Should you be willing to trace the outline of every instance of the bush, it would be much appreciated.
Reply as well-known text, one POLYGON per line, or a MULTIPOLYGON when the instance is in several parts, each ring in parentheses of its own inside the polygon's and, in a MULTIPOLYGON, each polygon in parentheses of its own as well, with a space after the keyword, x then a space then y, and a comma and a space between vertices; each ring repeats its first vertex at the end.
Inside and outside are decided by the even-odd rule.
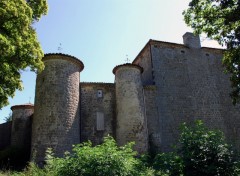
POLYGON ((75 145, 73 148, 72 153, 66 153, 64 158, 54 157, 52 150, 48 149, 46 164, 43 169, 38 168, 34 163, 30 163, 27 169, 22 172, 11 172, 9 171, 2 173, 6 175, 27 176, 112 176, 110 175, 117 176, 168 176, 235 176, 240 175, 240 164, 234 154, 229 145, 226 143, 222 132, 218 131, 208 130, 201 121, 196 121, 195 126, 189 127, 184 123, 181 128, 181 133, 179 141, 180 145, 177 147, 175 152, 167 153, 161 153, 155 156, 154 161, 147 155, 138 156, 136 152, 132 150, 133 143, 130 143, 122 147, 118 147, 115 141, 111 136, 104 139, 104 143, 93 147, 91 142, 75 145))
POLYGON ((189 127, 185 124, 182 125, 181 130, 180 143, 181 147, 178 153, 181 155, 184 165, 183 173, 187 176, 193 175, 198 176, 203 176, 201 175, 209 176, 218 175, 225 176, 232 175, 237 175, 236 170, 237 163, 234 157, 234 152, 230 148, 230 147, 226 142, 223 133, 219 131, 208 130, 203 124, 202 121, 196 121, 196 122, 194 127, 189 127))
POLYGON ((43 169, 39 168, 35 163, 29 163, 29 166, 22 172, 17 172, 7 171, 0 173, 4 175, 23 176, 112 176, 137 176, 135 175, 144 176, 153 176, 154 174, 153 169, 147 167, 147 165, 144 161, 146 157, 139 157, 136 152, 132 150, 133 143, 129 143, 122 147, 118 147, 115 141, 112 137, 105 137, 103 144, 93 147, 90 141, 82 144, 75 145, 73 148, 72 153, 65 153, 65 157, 63 158, 54 157, 54 154, 50 148, 47 152, 46 164, 43 169))
POLYGON ((133 143, 130 143, 122 147, 118 147, 115 141, 112 137, 106 137, 103 144, 92 147, 91 141, 89 142, 73 146, 73 154, 67 153, 64 158, 60 158, 54 157, 51 151, 48 151, 47 160, 46 170, 52 171, 52 174, 60 176, 108 176, 112 175, 116 176, 147 175, 153 175, 151 169, 147 169, 143 164, 140 159, 137 158, 137 153, 132 150, 133 143))
POLYGON ((156 156, 154 159, 153 167, 156 171, 156 174, 154 175, 159 175, 159 176, 163 174, 164 172, 166 175, 173 176, 177 176, 182 175, 183 167, 183 163, 182 159, 177 153, 173 152, 168 152, 170 153, 161 153, 157 155, 156 156))
POLYGON ((165 173, 171 176, 175 175, 194 176, 232 176, 240 174, 239 169, 240 168, 233 151, 230 147, 226 142, 223 133, 219 131, 209 130, 203 125, 202 121, 196 121, 194 127, 189 127, 184 123, 181 127, 180 144, 176 151, 177 152, 159 154, 155 157, 154 162, 154 167, 157 171, 161 171, 161 173, 165 173))

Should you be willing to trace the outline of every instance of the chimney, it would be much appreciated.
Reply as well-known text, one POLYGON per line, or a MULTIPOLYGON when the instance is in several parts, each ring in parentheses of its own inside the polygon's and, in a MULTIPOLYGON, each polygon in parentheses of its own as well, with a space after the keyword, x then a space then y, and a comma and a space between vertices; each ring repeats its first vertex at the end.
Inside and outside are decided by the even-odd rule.
POLYGON ((183 35, 183 41, 184 45, 190 48, 194 48, 197 49, 201 48, 201 45, 199 35, 194 35, 193 33, 187 32, 183 35))

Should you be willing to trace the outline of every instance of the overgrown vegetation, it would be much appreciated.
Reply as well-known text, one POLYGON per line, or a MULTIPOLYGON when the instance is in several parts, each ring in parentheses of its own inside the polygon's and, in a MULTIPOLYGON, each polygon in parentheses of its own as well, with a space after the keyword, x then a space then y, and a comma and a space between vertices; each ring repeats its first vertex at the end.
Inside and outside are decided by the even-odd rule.
POLYGON ((175 152, 158 154, 155 158, 154 167, 156 170, 160 170, 172 176, 178 175, 189 176, 229 176, 240 175, 239 164, 239 159, 231 148, 226 142, 223 133, 219 131, 209 130, 203 125, 202 121, 196 121, 195 126, 191 127, 188 126, 184 123, 181 127, 181 133, 179 141, 180 145, 175 152))
POLYGON ((174 152, 157 154, 153 159, 146 155, 139 156, 136 152, 132 150, 133 143, 130 143, 122 147, 118 147, 115 141, 112 137, 105 138, 103 144, 94 146, 89 142, 77 145, 74 145, 72 153, 66 153, 64 158, 55 157, 53 152, 49 149, 46 155, 46 166, 42 169, 38 168, 34 163, 30 163, 28 167, 23 172, 12 172, 8 171, 1 174, 7 175, 26 176, 73 176, 108 176, 112 175, 117 176, 175 176, 229 176, 240 175, 239 161, 237 156, 226 142, 224 138, 223 133, 219 131, 209 130, 205 127, 201 121, 196 121, 194 126, 190 127, 185 124, 181 125, 181 133, 178 146, 174 152))
POLYGON ((52 152, 48 150, 47 157, 47 164, 46 168, 49 172, 49 170, 54 171, 53 175, 64 176, 76 176, 80 175, 85 176, 119 175, 123 176, 132 175, 146 175, 147 169, 143 165, 139 159, 136 158, 137 154, 132 148, 133 143, 129 143, 123 147, 117 147, 115 140, 111 137, 106 137, 102 145, 98 145, 93 148, 91 142, 86 142, 88 143, 81 144, 74 146, 72 154, 66 153, 64 158, 58 158, 54 157, 52 152))

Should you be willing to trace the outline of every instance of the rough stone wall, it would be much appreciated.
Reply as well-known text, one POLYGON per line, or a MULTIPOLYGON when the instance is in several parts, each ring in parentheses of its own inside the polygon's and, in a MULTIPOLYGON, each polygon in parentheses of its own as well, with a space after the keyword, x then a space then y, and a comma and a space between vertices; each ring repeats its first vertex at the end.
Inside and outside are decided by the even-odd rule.
POLYGON ((161 147, 162 151, 168 151, 172 149, 171 146, 176 143, 179 136, 179 127, 180 123, 185 122, 191 123, 196 119, 203 119, 207 126, 214 129, 221 129, 229 140, 239 146, 239 141, 240 125, 239 107, 235 107, 231 104, 231 100, 229 96, 230 88, 230 83, 227 75, 223 73, 223 68, 221 62, 222 54, 221 50, 205 48, 198 49, 194 48, 189 48, 182 45, 160 42, 152 42, 151 49, 155 81, 157 89, 157 103, 159 116, 158 117, 159 123, 163 125, 155 132, 160 134, 161 147))
POLYGON ((161 145, 160 135, 158 132, 162 124, 160 122, 158 116, 158 111, 156 101, 156 86, 154 85, 147 85, 149 86, 144 86, 144 100, 146 111, 147 122, 147 126, 149 138, 149 148, 150 152, 155 152, 160 150, 161 145))
POLYGON ((11 142, 11 132, 12 122, 5 122, 7 123, 0 124, 0 150, 2 150, 10 146, 11 142))
POLYGON ((143 88, 141 78, 141 72, 140 67, 135 66, 130 64, 125 64, 127 65, 123 65, 115 67, 115 73, 116 95, 116 107, 117 105, 116 112, 117 121, 116 132, 116 138, 117 142, 120 146, 125 144, 128 142, 135 141, 134 149, 140 153, 146 152, 148 149, 148 138, 146 118, 144 100, 143 88))
POLYGON ((35 102, 35 110, 32 128, 32 149, 31 154, 32 158, 35 157, 36 162, 41 164, 44 160, 45 154, 47 148, 52 148, 57 156, 62 156, 65 151, 71 151, 72 145, 80 142, 80 127, 79 120, 80 114, 79 107, 80 109, 79 92, 80 72, 83 68, 83 66, 79 60, 69 56, 61 54, 52 54, 45 56, 43 60, 46 68, 37 76, 35 102))
POLYGON ((143 85, 152 85, 154 84, 153 80, 152 67, 152 63, 151 56, 150 45, 148 44, 145 49, 141 52, 140 51, 139 59, 134 62, 133 63, 141 66, 144 70, 142 74, 142 81, 143 85))
POLYGON ((89 140, 95 145, 99 144, 103 142, 103 137, 107 136, 108 134, 112 136, 115 136, 114 132, 115 126, 114 127, 115 119, 115 84, 107 83, 80 83, 81 97, 81 142, 84 142, 89 140), (97 113, 99 112, 103 113, 104 117, 104 129, 97 129, 97 113), (99 94, 98 96, 99 91, 102 91, 102 98, 99 94))
POLYGON ((11 146, 16 146, 22 148, 30 148, 31 134, 31 124, 32 126, 31 116, 33 115, 34 111, 33 106, 31 105, 24 107, 24 104, 22 108, 22 106, 16 106, 12 107, 12 115, 13 119, 12 121, 11 140, 11 146))

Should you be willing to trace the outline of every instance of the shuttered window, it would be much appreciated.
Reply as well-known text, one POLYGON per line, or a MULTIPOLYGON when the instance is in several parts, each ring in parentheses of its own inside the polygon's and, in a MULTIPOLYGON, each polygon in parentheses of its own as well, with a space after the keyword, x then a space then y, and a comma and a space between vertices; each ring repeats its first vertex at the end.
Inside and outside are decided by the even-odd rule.
POLYGON ((97 115, 96 122, 96 126, 98 131, 100 131, 104 130, 104 114, 101 112, 97 112, 96 115, 97 115))

